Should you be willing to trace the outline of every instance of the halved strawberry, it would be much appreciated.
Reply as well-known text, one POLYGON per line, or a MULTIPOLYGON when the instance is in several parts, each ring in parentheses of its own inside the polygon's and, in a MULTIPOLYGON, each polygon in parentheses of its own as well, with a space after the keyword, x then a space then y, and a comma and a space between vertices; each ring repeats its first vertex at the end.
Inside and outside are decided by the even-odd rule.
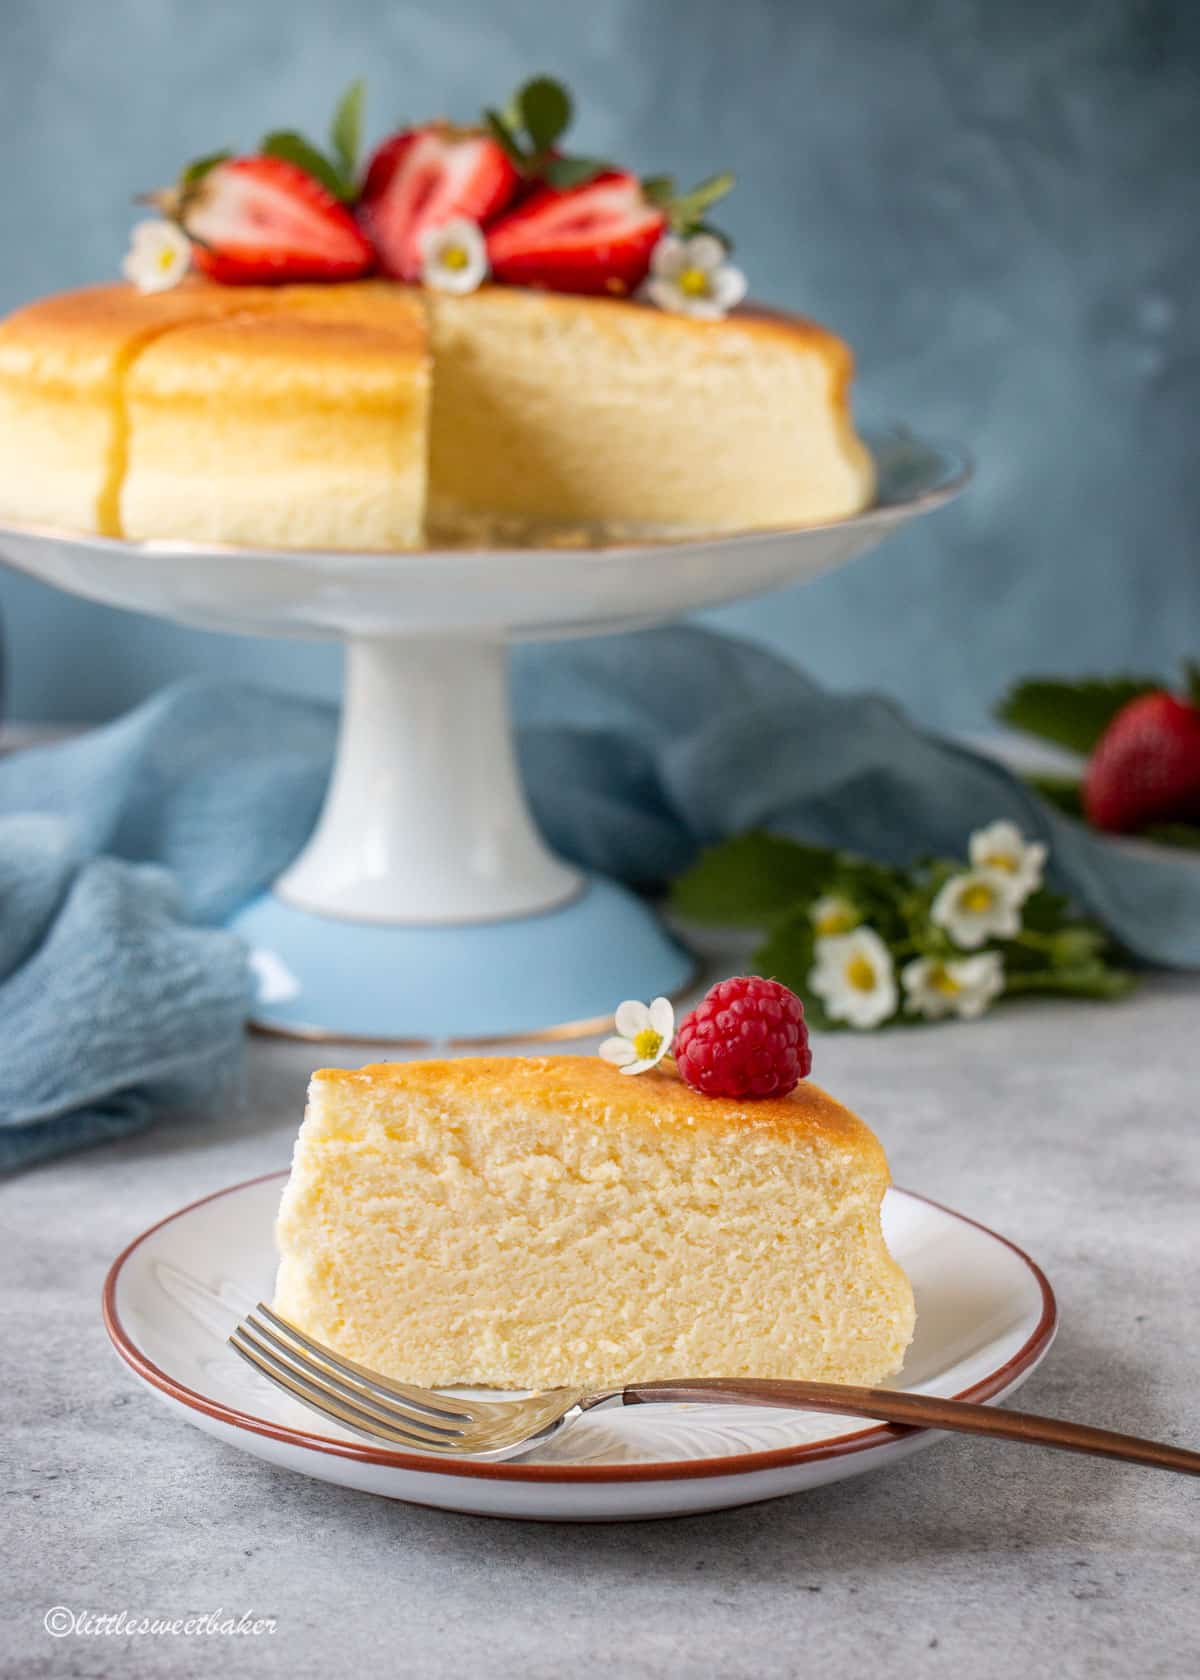
POLYGON ((481 224, 511 201, 519 182, 517 170, 496 141, 480 131, 440 123, 398 133, 382 143, 370 160, 358 209, 384 272, 407 281, 419 280, 422 269, 421 238, 427 231, 461 217, 481 224))
POLYGON ((256 284, 351 279, 368 271, 372 260, 371 247, 349 211, 313 176, 295 164, 277 157, 222 158, 171 192, 155 198, 163 212, 177 219, 192 241, 195 266, 211 278, 225 284, 256 284))
POLYGON ((486 230, 487 253, 494 278, 505 283, 573 293, 628 295, 646 278, 653 248, 668 226, 666 212, 648 201, 637 178, 622 171, 606 171, 583 185, 562 189, 547 187, 538 190, 486 230))

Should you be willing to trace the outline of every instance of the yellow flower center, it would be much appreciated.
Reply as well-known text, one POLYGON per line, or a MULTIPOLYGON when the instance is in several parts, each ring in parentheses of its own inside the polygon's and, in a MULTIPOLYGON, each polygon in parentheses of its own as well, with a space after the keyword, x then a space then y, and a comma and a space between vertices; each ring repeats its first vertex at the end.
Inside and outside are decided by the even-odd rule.
POLYGON ((440 256, 443 267, 453 270, 460 271, 468 266, 470 259, 469 254, 463 246, 452 245, 445 248, 440 256))
POLYGON ((635 1034, 632 1043, 638 1060, 653 1060, 658 1054, 663 1042, 662 1035, 649 1026, 635 1034))
POLYGON ((835 936, 851 931, 857 924, 857 917, 850 906, 843 904, 828 907, 816 919, 816 931, 821 937, 835 936))
POLYGON ((993 890, 982 882, 977 882, 966 888, 962 893, 960 899, 960 907, 968 913, 978 915, 986 912, 993 906, 995 895, 993 890))
POLYGON ((937 966, 930 970, 928 980, 932 989, 944 996, 955 996, 961 989, 960 984, 948 971, 945 967, 937 966))
POLYGON ((852 956, 845 968, 845 977, 848 984, 857 991, 868 992, 875 990, 876 974, 873 966, 867 957, 859 953, 852 956))
POLYGON ((697 267, 691 267, 684 270, 679 274, 677 284, 686 297, 707 297, 711 291, 709 276, 705 270, 697 267))
POLYGON ((988 856, 985 861, 988 866, 999 870, 1013 874, 1017 873, 1019 866, 1018 859, 1011 853, 998 852, 988 856))
POLYGON ((177 258, 174 249, 165 245, 158 253, 156 260, 159 270, 164 273, 169 272, 177 258))

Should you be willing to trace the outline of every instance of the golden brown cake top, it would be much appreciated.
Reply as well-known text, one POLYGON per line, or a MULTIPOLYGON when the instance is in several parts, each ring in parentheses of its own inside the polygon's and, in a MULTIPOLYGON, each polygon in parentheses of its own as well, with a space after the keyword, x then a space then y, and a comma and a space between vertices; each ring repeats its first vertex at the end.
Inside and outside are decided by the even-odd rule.
POLYGON ((796 1141, 822 1140, 863 1156, 865 1164, 887 1176, 884 1150, 866 1123, 811 1081, 804 1081, 788 1096, 750 1101, 710 1098, 691 1090, 672 1070, 663 1067, 635 1076, 627 1076, 595 1055, 538 1057, 482 1057, 373 1064, 357 1070, 326 1068, 313 1073, 313 1083, 347 1095, 390 1090, 433 1101, 464 1100, 503 1112, 537 1106, 606 1125, 659 1125, 780 1134, 796 1141))
MULTIPOLYGON (((332 285, 224 286, 191 276, 173 290, 147 295, 124 283, 95 286, 36 299, 0 322, 0 344, 44 346, 55 340, 68 340, 77 346, 157 333, 189 319, 216 321, 247 317, 350 323, 404 335, 407 349, 418 350, 424 343, 422 289, 387 280, 369 279, 332 285)), ((685 334, 701 346, 706 336, 715 342, 732 334, 765 344, 790 345, 815 351, 832 363, 844 383, 852 373, 852 353, 836 334, 806 318, 753 306, 741 307, 722 322, 702 321, 661 311, 628 299, 589 297, 489 285, 457 304, 468 309, 483 303, 495 308, 542 314, 551 326, 557 313, 585 314, 602 330, 618 331, 630 318, 661 334, 685 334)), ((329 335, 314 331, 311 338, 318 343, 329 335)))

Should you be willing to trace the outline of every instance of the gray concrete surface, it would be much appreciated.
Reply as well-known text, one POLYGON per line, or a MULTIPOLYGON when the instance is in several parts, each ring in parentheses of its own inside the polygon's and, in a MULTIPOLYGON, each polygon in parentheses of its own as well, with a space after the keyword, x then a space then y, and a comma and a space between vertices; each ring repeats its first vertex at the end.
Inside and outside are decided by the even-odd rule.
MULTIPOLYGON (((851 1677, 959 1676, 995 1680, 1190 1680, 1200 1669, 1200 1484, 1177 1477, 997 1444, 947 1441, 895 1469, 780 1502, 682 1521, 572 1528, 470 1518, 389 1503, 273 1470, 190 1429, 165 1413, 109 1350, 98 1314, 102 1277, 117 1249, 152 1220, 204 1192, 286 1163, 314 1051, 259 1039, 251 1047, 245 1106, 220 1121, 176 1120, 140 1138, 31 1172, 3 1188, 0 1344, 5 1353, 0 1661, 5 1676, 473 1676, 851 1677), (275 1618, 276 1632, 255 1637, 48 1636, 42 1620, 48 1608, 175 1617, 214 1612, 275 1618)), ((817 1041, 817 1075, 879 1128, 898 1179, 1009 1233, 1045 1265, 1060 1296, 1061 1339, 1021 1397, 1029 1406, 1199 1445, 1196 1279, 1200 1186, 1200 984, 1159 980, 1122 1006, 1040 1004, 1003 1010, 977 1025, 817 1041)))

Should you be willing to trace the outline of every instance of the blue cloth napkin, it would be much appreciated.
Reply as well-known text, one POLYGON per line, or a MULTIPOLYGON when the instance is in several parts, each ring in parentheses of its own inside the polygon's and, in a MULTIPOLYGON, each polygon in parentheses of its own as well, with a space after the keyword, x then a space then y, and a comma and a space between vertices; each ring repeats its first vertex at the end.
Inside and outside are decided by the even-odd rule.
MULTIPOLYGON (((119 721, 73 740, 0 760, 0 1167, 13 1167, 144 1126, 157 1109, 196 1106, 226 1092, 251 994, 244 949, 220 924, 286 866, 313 828, 332 757, 337 715, 324 704, 217 681, 190 681, 166 690, 119 721)), ((895 705, 877 696, 828 694, 780 659, 749 643, 685 627, 517 651, 514 678, 522 764, 537 818, 553 847, 577 863, 647 889, 661 886, 689 864, 700 846, 757 826, 903 863, 924 852, 963 855, 968 831, 1002 815, 1051 846, 1051 877, 1147 963, 1200 968, 1200 864, 1186 857, 1132 857, 1052 811, 998 763, 916 729, 895 705)))

